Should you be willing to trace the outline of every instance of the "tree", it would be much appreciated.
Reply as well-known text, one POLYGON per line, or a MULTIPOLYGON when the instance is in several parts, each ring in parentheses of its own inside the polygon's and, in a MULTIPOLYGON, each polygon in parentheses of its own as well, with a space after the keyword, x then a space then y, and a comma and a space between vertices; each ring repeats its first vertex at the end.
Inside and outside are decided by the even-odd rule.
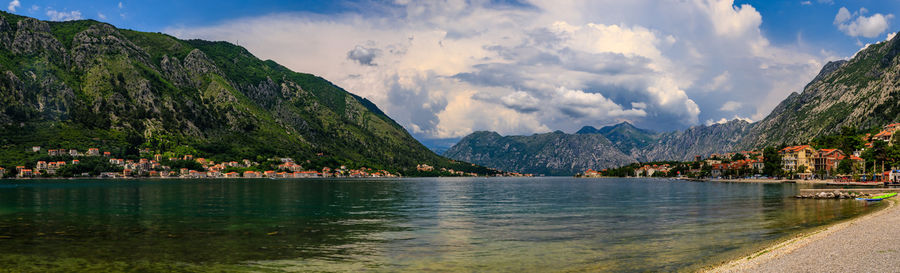
POLYGON ((776 148, 772 147, 766 147, 763 152, 764 160, 764 164, 763 173, 768 176, 781 176, 782 172, 782 163, 781 157, 776 148))
POLYGON ((746 156, 744 154, 740 153, 736 153, 732 156, 731 160, 733 161, 737 161, 746 159, 746 156))
POLYGON ((853 164, 852 160, 845 158, 839 162, 837 167, 835 171, 836 171, 837 174, 850 174, 852 171, 853 164))

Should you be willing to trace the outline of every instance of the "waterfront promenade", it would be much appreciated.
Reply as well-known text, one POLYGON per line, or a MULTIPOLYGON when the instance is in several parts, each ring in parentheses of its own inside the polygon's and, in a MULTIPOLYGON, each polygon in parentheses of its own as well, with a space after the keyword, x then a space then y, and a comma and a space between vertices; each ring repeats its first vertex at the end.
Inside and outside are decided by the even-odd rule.
POLYGON ((748 256, 709 270, 713 272, 851 272, 855 271, 872 272, 896 272, 900 266, 900 233, 896 232, 896 227, 900 226, 900 206, 895 203, 899 200, 891 200, 886 204, 888 207, 868 215, 831 226, 784 242, 748 256))

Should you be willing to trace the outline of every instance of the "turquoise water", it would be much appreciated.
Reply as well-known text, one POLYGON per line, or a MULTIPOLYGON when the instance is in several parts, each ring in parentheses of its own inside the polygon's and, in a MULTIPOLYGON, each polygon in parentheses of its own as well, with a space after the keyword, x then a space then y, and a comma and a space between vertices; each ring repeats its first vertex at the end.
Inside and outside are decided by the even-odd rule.
POLYGON ((93 266, 112 271, 180 270, 185 271, 516 271, 666 271, 687 270, 742 254, 799 231, 854 216, 874 208, 856 200, 795 200, 796 184, 702 183, 647 179, 510 178, 427 178, 385 180, 88 180, 0 181, 0 267, 29 271, 68 270, 93 266))

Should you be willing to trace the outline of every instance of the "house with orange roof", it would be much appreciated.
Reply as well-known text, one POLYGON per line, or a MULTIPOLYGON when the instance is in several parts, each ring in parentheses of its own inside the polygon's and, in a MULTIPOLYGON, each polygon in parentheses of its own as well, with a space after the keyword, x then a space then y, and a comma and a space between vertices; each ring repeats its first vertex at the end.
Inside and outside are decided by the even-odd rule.
POLYGON ((832 171, 837 168, 841 160, 847 158, 846 154, 842 151, 838 149, 819 149, 814 160, 814 169, 817 170, 826 172, 830 175, 832 171))
POLYGON ((883 130, 872 137, 873 140, 877 140, 887 142, 891 142, 894 132, 894 131, 887 130, 883 130))
POLYGON ((246 171, 243 173, 243 177, 246 178, 259 178, 261 177, 260 173, 253 171, 246 171))
POLYGON ((6 173, 6 170, 4 168, 0 167, 0 178, 3 178, 6 173))
POLYGON ((793 146, 787 147, 779 151, 782 158, 782 166, 785 171, 799 171, 801 167, 805 167, 806 174, 815 171, 814 158, 816 155, 816 150, 809 145, 800 145, 798 146, 793 146))

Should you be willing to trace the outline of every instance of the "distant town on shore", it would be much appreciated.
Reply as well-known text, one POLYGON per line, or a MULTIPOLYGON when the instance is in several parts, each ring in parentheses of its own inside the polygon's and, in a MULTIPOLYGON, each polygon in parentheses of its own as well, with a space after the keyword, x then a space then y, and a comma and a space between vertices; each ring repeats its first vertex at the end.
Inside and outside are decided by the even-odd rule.
POLYGON ((818 138, 811 143, 799 145, 785 145, 757 150, 712 154, 705 158, 698 154, 693 161, 684 162, 674 161, 639 163, 631 164, 617 168, 597 170, 590 169, 576 176, 583 177, 675 177, 698 178, 777 178, 800 179, 833 179, 837 181, 879 181, 900 182, 900 144, 900 137, 894 137, 900 128, 900 123, 886 124, 879 133, 873 135, 869 133, 860 135, 854 128, 844 128, 840 134, 818 138), (827 148, 821 146, 835 145, 827 148))
MULTIPOLYGON (((82 152, 77 149, 45 149, 39 146, 35 146, 31 148, 31 153, 46 153, 41 159, 28 166, 20 166, 8 171, 0 166, 0 178, 70 178, 74 177, 87 178, 383 178, 402 177, 400 173, 363 167, 359 168, 349 168, 343 165, 318 169, 305 168, 302 163, 288 157, 272 158, 260 162, 244 159, 239 161, 217 162, 204 158, 196 158, 190 154, 175 156, 174 152, 152 154, 148 148, 140 151, 142 157, 137 159, 126 159, 114 157, 109 151, 102 151, 98 148, 88 148, 86 152, 82 152)), ((436 176, 466 176, 477 177, 479 173, 467 172, 444 168, 437 169, 427 164, 418 164, 415 171, 436 176)), ((493 176, 531 176, 533 175, 499 171, 493 176)))

